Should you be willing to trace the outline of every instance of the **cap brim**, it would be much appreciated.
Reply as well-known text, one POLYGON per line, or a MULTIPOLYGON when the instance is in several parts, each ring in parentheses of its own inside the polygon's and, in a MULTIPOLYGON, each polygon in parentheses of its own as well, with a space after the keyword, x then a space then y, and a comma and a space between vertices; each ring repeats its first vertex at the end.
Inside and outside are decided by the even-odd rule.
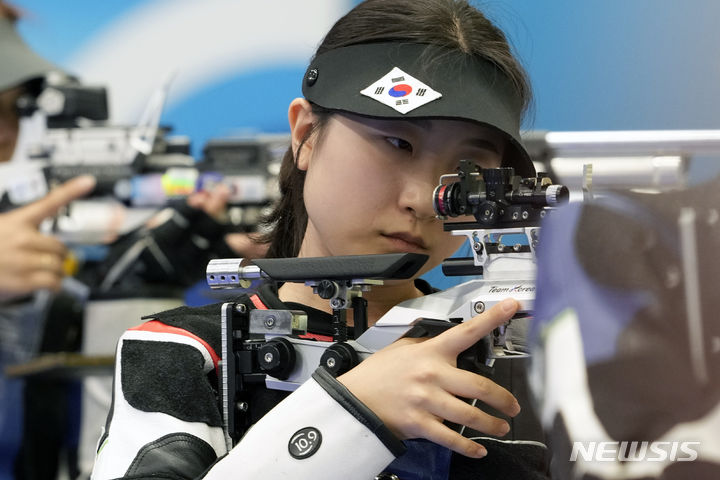
POLYGON ((445 48, 425 44, 403 43, 371 43, 350 46, 327 51, 313 59, 306 73, 302 88, 305 98, 321 107, 378 118, 437 118, 460 119, 475 122, 500 133, 508 141, 502 165, 513 167, 518 175, 530 177, 535 175, 535 169, 529 155, 523 146, 519 131, 522 107, 516 93, 509 80, 492 63, 445 48), (399 69, 440 93, 439 97, 403 113, 361 91, 374 84, 395 68, 399 69))
POLYGON ((45 76, 50 72, 54 71, 63 72, 61 68, 43 58, 30 49, 22 40, 11 21, 5 18, 0 18, 0 65, 4 66, 0 70, 0 91, 6 90, 45 76))

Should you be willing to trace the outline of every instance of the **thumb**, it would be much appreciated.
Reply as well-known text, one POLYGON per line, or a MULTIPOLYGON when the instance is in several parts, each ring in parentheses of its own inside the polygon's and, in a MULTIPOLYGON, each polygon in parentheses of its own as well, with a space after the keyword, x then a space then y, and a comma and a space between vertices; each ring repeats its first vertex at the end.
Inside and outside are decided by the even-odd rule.
POLYGON ((44 219, 56 214, 59 209, 76 199, 85 196, 93 190, 96 184, 96 180, 93 176, 87 175, 83 175, 69 180, 61 185, 52 189, 46 196, 30 204, 16 210, 12 212, 15 217, 35 225, 39 225, 44 219))
POLYGON ((490 333, 494 329, 510 320, 519 307, 518 302, 511 298, 507 298, 495 305, 490 309, 483 313, 450 329, 430 341, 440 343, 440 350, 445 354, 453 358, 463 351, 475 344, 482 338, 490 333))

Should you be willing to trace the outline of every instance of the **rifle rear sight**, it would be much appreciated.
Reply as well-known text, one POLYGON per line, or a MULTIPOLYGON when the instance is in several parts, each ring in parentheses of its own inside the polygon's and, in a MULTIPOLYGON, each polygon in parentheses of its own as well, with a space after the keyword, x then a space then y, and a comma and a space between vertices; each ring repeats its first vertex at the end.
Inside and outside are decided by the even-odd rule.
POLYGON ((475 222, 465 222, 451 223, 447 230, 475 228, 483 229, 531 226, 537 225, 544 216, 547 208, 562 204, 569 199, 569 190, 566 186, 553 184, 548 175, 540 172, 533 178, 522 178, 514 174, 514 169, 510 167, 481 169, 467 160, 462 160, 457 174, 443 175, 433 194, 433 206, 439 219, 445 220, 449 217, 471 215, 475 217, 475 222))

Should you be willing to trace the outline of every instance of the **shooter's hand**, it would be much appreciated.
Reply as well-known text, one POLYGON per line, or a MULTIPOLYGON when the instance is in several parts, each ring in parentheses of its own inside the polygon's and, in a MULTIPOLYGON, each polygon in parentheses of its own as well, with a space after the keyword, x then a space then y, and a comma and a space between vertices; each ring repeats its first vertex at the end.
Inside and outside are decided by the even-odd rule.
POLYGON ((63 264, 67 251, 65 246, 56 238, 40 233, 38 229, 43 220, 56 214, 60 208, 92 191, 96 183, 93 176, 81 176, 68 181, 54 189, 43 198, 25 206, 0 215, 0 300, 4 301, 42 289, 59 290, 63 274, 63 264))
POLYGON ((508 321, 518 309, 518 303, 512 299, 507 299, 486 312, 450 329, 433 339, 401 339, 372 355, 355 368, 338 378, 352 393, 366 405, 401 439, 424 438, 471 457, 484 457, 487 452, 483 446, 455 432, 443 424, 444 419, 492 435, 503 435, 509 432, 509 425, 503 420, 489 415, 457 398, 461 397, 479 399, 511 417, 519 413, 520 407, 513 395, 487 378, 455 367, 457 356, 500 325, 508 321))
MULTIPOLYGON (((223 221, 227 213, 227 203, 231 193, 229 188, 225 184, 220 184, 211 191, 205 191, 197 192, 188 197, 187 203, 190 207, 201 209, 207 214, 219 221, 223 221)), ((267 251, 269 245, 264 243, 257 242, 250 234, 244 233, 233 233, 225 235, 225 241, 230 248, 240 257, 251 259, 264 257, 267 251)))
POLYGON ((231 192, 228 186, 223 184, 219 184, 209 191, 201 191, 191 194, 187 199, 187 204, 191 207, 202 210, 208 215, 222 222, 227 214, 227 203, 230 198, 231 192))

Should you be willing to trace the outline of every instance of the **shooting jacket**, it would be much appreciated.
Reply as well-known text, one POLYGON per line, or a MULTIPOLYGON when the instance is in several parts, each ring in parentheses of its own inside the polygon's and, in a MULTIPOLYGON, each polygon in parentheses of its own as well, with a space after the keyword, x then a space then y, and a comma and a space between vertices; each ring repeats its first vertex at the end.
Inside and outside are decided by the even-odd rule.
MULTIPOLYGON (((389 474, 378 478, 425 479, 513 478, 518 479, 546 478, 548 454, 537 422, 528 403, 522 364, 516 360, 499 373, 496 381, 515 393, 523 407, 523 413, 509 422, 513 431, 502 439, 483 437, 479 439, 489 452, 486 458, 477 460, 454 454, 449 450, 424 440, 399 441, 376 416, 325 370, 320 369, 293 393, 262 388, 253 393, 248 411, 253 425, 236 446, 228 452, 223 431, 218 389, 221 303, 202 307, 183 307, 149 316, 149 321, 126 332, 118 342, 112 406, 100 440, 92 479, 133 478, 177 479, 208 478, 372 479, 383 471, 389 474)), ((308 307, 280 301, 274 286, 264 285, 253 295, 244 295, 234 301, 244 303, 248 308, 301 309, 308 313, 308 332, 331 340, 330 314, 308 307)), ((426 293, 432 293, 431 286, 419 279, 415 284, 426 293)))
POLYGON ((720 479, 720 335, 718 281, 720 274, 720 215, 720 176, 712 180, 687 189, 656 194, 623 191, 605 192, 591 203, 571 203, 550 214, 543 225, 538 255, 537 294, 534 309, 535 317, 529 339, 534 361, 531 378, 540 391, 539 408, 553 453, 552 478, 561 479, 593 478, 598 480, 681 479, 720 479), (602 445, 591 453, 578 451, 602 445))

